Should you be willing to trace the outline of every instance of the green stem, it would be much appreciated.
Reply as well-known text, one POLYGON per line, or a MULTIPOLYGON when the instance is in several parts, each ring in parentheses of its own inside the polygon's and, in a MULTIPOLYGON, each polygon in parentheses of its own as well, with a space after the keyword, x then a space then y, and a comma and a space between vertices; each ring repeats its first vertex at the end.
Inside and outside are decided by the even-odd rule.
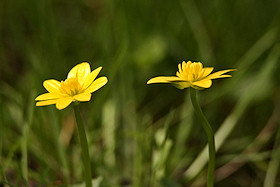
POLYGON ((77 127, 80 141, 81 145, 83 162, 84 167, 84 171, 86 187, 92 187, 91 176, 91 167, 88 148, 88 144, 84 127, 81 117, 78 105, 75 105, 74 103, 74 109, 76 120, 77 127))
POLYGON ((207 135, 208 140, 209 152, 208 174, 207 179, 207 187, 213 187, 214 185, 214 181, 215 163, 215 141, 213 132, 211 127, 208 121, 202 111, 198 103, 196 95, 196 91, 194 88, 190 88, 190 95, 191 99, 195 112, 199 119, 207 135))

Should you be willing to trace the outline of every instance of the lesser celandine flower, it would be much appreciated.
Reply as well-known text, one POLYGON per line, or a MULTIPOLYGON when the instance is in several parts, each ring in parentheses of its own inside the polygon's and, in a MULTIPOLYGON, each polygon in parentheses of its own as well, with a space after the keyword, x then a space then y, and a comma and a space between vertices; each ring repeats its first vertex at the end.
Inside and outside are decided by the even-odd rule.
POLYGON ((182 89, 190 87, 190 93, 191 99, 195 112, 199 118, 206 133, 208 138, 209 152, 209 161, 208 168, 207 187, 214 187, 215 159, 215 145, 214 134, 210 125, 207 119, 203 113, 198 103, 196 96, 196 89, 210 88, 212 84, 212 79, 231 77, 231 75, 223 75, 231 71, 235 71, 235 69, 231 69, 219 71, 211 74, 214 68, 212 67, 203 67, 202 62, 196 62, 192 63, 191 61, 186 62, 184 61, 178 65, 178 70, 175 76, 161 76, 150 79, 146 84, 159 83, 170 83, 177 87, 177 88, 182 89))
POLYGON ((178 69, 180 69, 176 72, 176 76, 161 76, 150 79, 147 83, 147 84, 158 83, 171 83, 178 88, 181 89, 192 87, 196 89, 208 88, 211 87, 212 83, 212 79, 231 77, 231 75, 223 75, 226 73, 232 71, 234 71, 234 69, 224 70, 216 72, 211 74, 214 68, 212 67, 203 67, 202 63, 200 62, 194 62, 188 61, 187 63, 183 60, 182 64, 178 64, 178 69))
POLYGON ((43 85, 48 92, 39 96, 34 100, 38 101, 35 106, 42 106, 56 104, 56 108, 60 110, 65 108, 74 101, 81 101, 79 102, 88 101, 91 99, 91 93, 94 92, 104 86, 108 81, 106 77, 101 77, 97 79, 96 78, 100 71, 101 71, 102 67, 100 67, 91 72, 90 63, 84 62, 77 65, 71 69, 69 73, 66 80, 60 82, 54 79, 50 79, 43 82, 43 85))
POLYGON ((38 101, 35 106, 42 106, 56 104, 56 108, 60 110, 65 108, 69 105, 74 101, 78 101, 74 106, 75 117, 82 151, 82 158, 84 170, 85 180, 86 187, 92 187, 91 174, 91 164, 89 156, 88 145, 85 131, 82 119, 79 110, 78 105, 80 101, 89 101, 91 98, 91 93, 94 92, 104 86, 108 81, 106 77, 101 77, 97 79, 96 78, 102 68, 101 66, 93 71, 92 72, 89 63, 84 62, 79 64, 72 68, 68 74, 67 79, 64 81, 59 82, 59 81, 52 79, 44 81, 43 85, 48 92, 39 96, 34 100, 38 101))

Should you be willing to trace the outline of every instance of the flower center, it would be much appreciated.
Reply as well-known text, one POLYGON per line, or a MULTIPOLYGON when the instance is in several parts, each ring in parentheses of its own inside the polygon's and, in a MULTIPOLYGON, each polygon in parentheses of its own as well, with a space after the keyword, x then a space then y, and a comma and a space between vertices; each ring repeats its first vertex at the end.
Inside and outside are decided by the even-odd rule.
POLYGON ((179 64, 179 71, 177 72, 177 76, 182 78, 189 82, 193 82, 201 80, 203 78, 204 70, 202 64, 200 62, 196 63, 196 62, 193 63, 189 61, 190 62, 186 63, 183 62, 181 66, 179 64))
POLYGON ((80 93, 82 87, 78 81, 79 80, 75 77, 72 77, 65 80, 66 81, 61 81, 61 85, 60 90, 61 92, 67 95, 72 96, 76 95, 80 93))

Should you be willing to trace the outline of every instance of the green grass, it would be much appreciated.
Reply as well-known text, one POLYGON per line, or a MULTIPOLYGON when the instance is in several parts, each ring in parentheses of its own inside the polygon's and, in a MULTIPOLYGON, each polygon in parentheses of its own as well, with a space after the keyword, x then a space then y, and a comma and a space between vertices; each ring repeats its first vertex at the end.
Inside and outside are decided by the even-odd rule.
POLYGON ((0 186, 63 186, 80 184, 84 181, 80 146, 77 132, 74 125, 75 120, 72 106, 60 111, 53 106, 35 107, 35 97, 45 92, 42 84, 44 80, 52 78, 63 80, 73 66, 83 61, 88 61, 93 69, 102 66, 101 75, 107 76, 109 81, 105 87, 94 93, 91 101, 80 105, 81 112, 87 133, 93 178, 98 178, 96 182, 105 187, 131 186, 135 187, 156 186, 168 187, 205 186, 207 167, 206 137, 193 110, 187 90, 179 90, 169 85, 146 85, 147 79, 159 75, 173 75, 177 70, 177 64, 184 60, 201 61, 206 66, 213 66, 217 70, 236 68, 238 72, 232 72, 233 77, 228 79, 214 80, 212 88, 198 92, 200 104, 216 135, 216 186, 264 186, 268 187, 279 185, 279 142, 277 134, 279 126, 279 81, 280 60, 279 35, 280 3, 276 1, 227 1, 217 0, 209 2, 189 0, 161 1, 140 0, 136 1, 123 0, 101 1, 64 1, 44 0, 12 1, 2 0, 0 6, 0 186))

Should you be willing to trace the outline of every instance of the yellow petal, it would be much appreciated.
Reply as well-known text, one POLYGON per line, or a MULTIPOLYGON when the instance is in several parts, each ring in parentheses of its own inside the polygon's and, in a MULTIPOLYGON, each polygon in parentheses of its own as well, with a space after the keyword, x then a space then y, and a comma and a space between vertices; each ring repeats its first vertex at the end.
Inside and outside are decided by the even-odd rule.
POLYGON ((231 75, 221 75, 217 78, 222 78, 233 77, 231 75))
POLYGON ((207 67, 203 68, 204 71, 202 76, 200 77, 202 78, 207 76, 212 72, 214 68, 212 67, 207 67))
POLYGON ((51 100, 41 101, 40 101, 36 103, 36 106, 43 106, 55 104, 58 100, 56 99, 51 100))
POLYGON ((185 64, 188 66, 189 66, 193 63, 190 61, 189 61, 185 64))
POLYGON ((74 98, 75 100, 80 101, 89 101, 91 98, 91 94, 89 93, 80 93, 82 94, 75 95, 74 98))
POLYGON ((184 80, 178 77, 174 76, 158 76, 160 77, 155 77, 150 79, 147 83, 147 84, 158 83, 169 83, 177 81, 184 81, 184 80))
POLYGON ((60 92, 59 90, 60 86, 60 82, 56 80, 52 79, 48 80, 47 80, 43 82, 43 85, 47 91, 51 93, 55 93, 59 94, 60 92))
POLYGON ((40 95, 34 99, 37 101, 40 100, 48 100, 57 99, 61 97, 61 95, 60 94, 52 93, 47 93, 40 95))
POLYGON ((83 92, 87 93, 91 93, 99 89, 105 85, 108 81, 107 77, 101 77, 97 79, 83 92))
POLYGON ((212 83, 213 82, 209 79, 204 79, 202 80, 191 83, 194 85, 202 88, 207 88, 211 87, 212 83))
MULTIPOLYGON (((181 73, 182 73, 182 64, 180 62, 178 65, 178 72, 181 73)), ((185 63, 185 61, 181 62, 184 63, 185 63)))
POLYGON ((189 87, 192 85, 190 83, 185 81, 186 82, 172 82, 171 84, 177 88, 180 89, 184 89, 189 87))
POLYGON ((201 71, 203 67, 202 63, 200 62, 196 62, 198 63, 193 63, 193 69, 196 76, 199 72, 201 72, 201 71))
POLYGON ((65 98, 61 98, 57 100, 56 104, 56 108, 60 110, 61 110, 65 108, 70 105, 73 100, 73 98, 71 97, 63 97, 65 98))
POLYGON ((100 68, 97 68, 93 71, 87 76, 83 85, 83 89, 85 89, 89 87, 95 79, 99 73, 101 71, 102 67, 98 67, 100 68))
POLYGON ((214 79, 228 77, 228 76, 221 75, 231 71, 236 71, 236 69, 228 69, 230 70, 225 70, 219 71, 209 75, 210 76, 205 77, 208 79, 214 79))
POLYGON ((184 60, 182 64, 182 69, 183 71, 187 71, 187 68, 188 70, 193 63, 190 61, 187 62, 187 64, 184 60))
POLYGON ((67 79, 72 77, 76 77, 81 85, 82 85, 87 77, 91 71, 91 69, 89 63, 85 62, 81 63, 72 68, 68 74, 67 79))
POLYGON ((186 67, 185 75, 188 81, 193 82, 194 79, 196 78, 195 75, 196 74, 194 70, 195 64, 196 63, 191 63, 187 69, 186 67))

